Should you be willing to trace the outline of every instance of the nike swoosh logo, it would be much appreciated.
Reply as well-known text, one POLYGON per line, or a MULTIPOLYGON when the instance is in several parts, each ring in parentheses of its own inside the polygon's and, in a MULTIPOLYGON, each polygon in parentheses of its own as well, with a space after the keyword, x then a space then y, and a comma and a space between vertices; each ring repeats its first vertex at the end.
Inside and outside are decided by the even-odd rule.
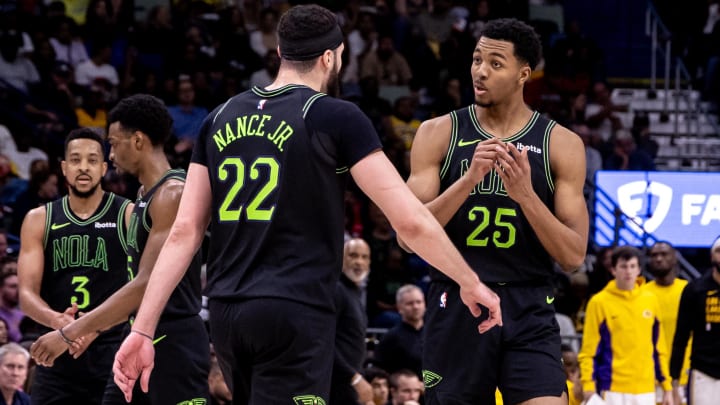
POLYGON ((155 345, 167 337, 167 335, 163 335, 153 340, 153 345, 155 345))
POLYGON ((68 223, 61 224, 57 224, 53 223, 51 226, 51 230, 57 230, 65 227, 69 225, 70 225, 69 221, 68 223))
POLYGON ((457 146, 460 147, 462 147, 476 144, 477 143, 481 142, 481 140, 479 139, 469 141, 465 141, 462 139, 461 139, 457 142, 457 146))
POLYGON ((549 304, 553 304, 553 303, 555 299, 555 297, 546 296, 546 303, 549 304))
POLYGON ((712 291, 708 291, 707 296, 711 296, 716 295, 718 294, 718 290, 710 290, 712 291))

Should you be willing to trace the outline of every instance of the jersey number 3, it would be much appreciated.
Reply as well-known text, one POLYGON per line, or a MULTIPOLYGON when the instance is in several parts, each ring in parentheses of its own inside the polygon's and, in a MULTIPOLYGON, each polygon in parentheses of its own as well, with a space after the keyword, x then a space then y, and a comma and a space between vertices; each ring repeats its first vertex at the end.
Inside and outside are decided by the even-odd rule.
MULTIPOLYGON (((494 216, 494 225, 496 229, 492 234, 492 242, 498 248, 508 248, 514 245, 516 238, 516 229, 514 225, 506 220, 507 217, 513 217, 517 216, 516 210, 511 208, 498 208, 494 216)), ((489 236, 482 237, 483 231, 490 225, 490 221, 492 216, 490 211, 487 207, 479 206, 474 206, 468 213, 468 218, 471 223, 480 222, 466 239, 467 246, 486 247, 489 242, 489 236)))
POLYGON ((90 292, 84 286, 89 282, 89 278, 85 276, 74 276, 71 281, 71 284, 76 285, 75 292, 79 295, 73 295, 71 298, 71 304, 77 303, 78 309, 84 309, 89 305, 90 301, 90 292))
MULTIPOLYGON (((261 174, 259 167, 265 167, 264 173, 267 173, 267 177, 263 176, 264 183, 258 192, 250 198, 245 211, 248 220, 265 221, 271 220, 275 207, 265 208, 259 208, 263 202, 278 185, 279 173, 279 164, 274 157, 258 157, 249 167, 249 179, 253 181, 258 180, 261 174)), ((234 181, 223 201, 219 209, 219 221, 238 221, 242 215, 243 204, 231 209, 231 205, 246 183, 246 165, 240 157, 229 157, 224 159, 218 168, 218 179, 223 182, 231 181, 231 171, 235 174, 234 181), (235 170, 227 170, 232 166, 235 170)))

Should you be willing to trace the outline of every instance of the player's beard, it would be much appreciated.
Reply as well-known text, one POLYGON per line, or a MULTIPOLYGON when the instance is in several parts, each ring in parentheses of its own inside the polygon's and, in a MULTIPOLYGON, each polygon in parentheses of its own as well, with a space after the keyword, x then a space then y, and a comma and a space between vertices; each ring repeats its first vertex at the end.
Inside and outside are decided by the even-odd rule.
POLYGON ((336 63, 334 59, 333 65, 328 77, 326 85, 326 94, 333 97, 338 97, 340 94, 340 82, 339 73, 336 63))
POLYGON ((88 190, 84 191, 79 190, 76 186, 72 185, 68 185, 71 190, 73 195, 77 196, 77 197, 85 199, 88 198, 94 194, 99 186, 99 183, 95 183, 97 184, 92 185, 88 190))

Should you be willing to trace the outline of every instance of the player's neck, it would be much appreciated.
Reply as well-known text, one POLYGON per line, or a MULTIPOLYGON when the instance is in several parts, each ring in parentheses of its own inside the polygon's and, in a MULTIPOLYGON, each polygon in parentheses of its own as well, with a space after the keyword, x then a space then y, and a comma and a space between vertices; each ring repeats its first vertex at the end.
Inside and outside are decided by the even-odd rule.
POLYGON ((307 73, 303 74, 298 73, 296 70, 284 68, 281 68, 275 80, 264 89, 269 90, 275 90, 288 85, 303 85, 311 88, 316 91, 320 92, 322 88, 322 76, 314 69, 307 73))
POLYGON ((161 147, 155 150, 143 161, 142 169, 138 174, 138 179, 146 191, 153 187, 171 167, 161 147))
POLYGON ((521 130, 527 123, 531 119, 533 112, 524 102, 521 98, 517 98, 507 103, 499 103, 489 107, 484 107, 475 105, 475 111, 483 128, 491 134, 502 139, 512 136, 521 130))
POLYGON ((99 186, 94 193, 87 197, 82 197, 75 195, 71 190, 68 197, 69 206, 74 215, 82 219, 86 219, 96 212, 100 204, 105 193, 99 186))

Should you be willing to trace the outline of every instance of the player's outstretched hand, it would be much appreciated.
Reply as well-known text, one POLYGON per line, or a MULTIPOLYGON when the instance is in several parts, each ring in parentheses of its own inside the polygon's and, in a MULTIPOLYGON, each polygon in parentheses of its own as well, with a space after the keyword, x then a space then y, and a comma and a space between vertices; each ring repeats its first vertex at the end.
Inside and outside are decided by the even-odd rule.
POLYGON ((500 298, 490 289, 484 283, 479 282, 471 287, 461 287, 460 291, 460 295, 463 302, 470 310, 474 317, 479 317, 482 313, 481 306, 486 308, 488 312, 488 318, 479 324, 478 329, 480 333, 485 333, 493 327, 497 325, 502 327, 502 317, 500 305, 500 298))
POLYGON ((150 375, 154 366, 154 349, 152 339, 146 334, 134 331, 131 331, 121 345, 116 354, 113 366, 114 380, 123 393, 127 402, 131 403, 133 388, 139 378, 142 391, 147 393, 150 375))
POLYGON ((68 345, 62 338, 58 330, 47 333, 39 337, 30 347, 30 354, 37 364, 46 367, 52 367, 54 363, 54 360, 68 349, 68 345))

